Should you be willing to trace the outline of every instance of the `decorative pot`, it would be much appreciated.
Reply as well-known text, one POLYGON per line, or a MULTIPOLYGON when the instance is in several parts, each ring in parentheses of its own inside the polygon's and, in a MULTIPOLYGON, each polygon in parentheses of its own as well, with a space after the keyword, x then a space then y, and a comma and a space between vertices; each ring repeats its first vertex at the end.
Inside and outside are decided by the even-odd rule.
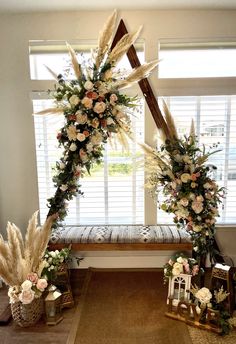
POLYGON ((13 319, 19 326, 24 327, 28 327, 33 325, 37 323, 40 319, 44 312, 44 304, 43 299, 41 296, 40 298, 36 298, 29 304, 24 304, 21 302, 16 302, 11 304, 11 310, 13 319))

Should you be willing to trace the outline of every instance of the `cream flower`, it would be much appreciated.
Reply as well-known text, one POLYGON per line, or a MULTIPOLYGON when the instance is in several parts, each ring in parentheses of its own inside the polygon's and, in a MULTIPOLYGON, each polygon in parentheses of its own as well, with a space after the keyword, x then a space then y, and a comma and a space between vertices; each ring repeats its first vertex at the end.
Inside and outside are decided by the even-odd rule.
POLYGON ((81 111, 77 111, 76 114, 76 122, 79 124, 84 124, 86 123, 88 119, 87 114, 82 113, 81 111))
POLYGON ((199 225, 194 225, 193 223, 192 228, 194 232, 201 232, 202 231, 202 227, 199 225))
POLYGON ((176 262, 173 266, 172 272, 173 276, 177 276, 183 272, 183 265, 177 262, 176 262))
POLYGON ((191 181, 191 177, 190 174, 186 173, 183 173, 180 178, 183 183, 187 183, 190 179, 191 181))
POLYGON ((78 146, 74 143, 72 143, 69 148, 70 151, 76 151, 77 147, 78 146))
POLYGON ((176 216, 178 216, 178 218, 187 218, 189 216, 189 212, 186 208, 182 207, 181 207, 176 211, 175 212, 176 216))
POLYGON ((99 114, 104 112, 106 108, 106 104, 103 102, 96 102, 94 108, 93 107, 94 112, 98 113, 99 114))
POLYGON ((60 186, 60 190, 64 192, 68 189, 68 186, 65 184, 63 184, 60 186))
POLYGON ((77 134, 76 129, 77 128, 73 125, 71 125, 65 130, 67 131, 67 135, 70 141, 74 140, 75 142, 77 134))
POLYGON ((80 157, 80 158, 84 164, 85 163, 89 160, 89 158, 85 150, 84 149, 80 149, 79 153, 80 157))
POLYGON ((110 103, 113 104, 118 100, 118 98, 116 94, 111 94, 110 99, 110 103))
POLYGON ((198 214, 202 212, 203 210, 203 203, 201 202, 199 202, 195 200, 192 202, 192 208, 196 214, 198 214))
POLYGON ((98 145, 103 141, 103 137, 101 133, 97 131, 94 133, 93 133, 90 139, 92 144, 94 145, 98 145))
POLYGON ((79 97, 76 95, 72 95, 69 99, 70 104, 73 106, 79 105, 78 104, 80 101, 79 97))
POLYGON ((62 171, 65 167, 65 163, 61 162, 60 162, 59 166, 62 171))
POLYGON ((84 88, 87 90, 92 90, 94 86, 94 85, 91 81, 87 80, 84 84, 84 88))
POLYGON ((23 291, 27 291, 30 290, 33 284, 32 283, 30 280, 25 280, 21 285, 21 287, 23 291))
POLYGON ((108 117, 107 120, 107 125, 111 125, 115 124, 114 120, 110 117, 108 117))
POLYGON ((195 297, 202 303, 200 304, 205 304, 205 305, 209 303, 212 297, 212 294, 208 288, 204 287, 200 289, 196 292, 195 297))
POLYGON ((182 198, 179 203, 183 206, 186 207, 188 206, 189 202, 187 198, 182 198))
POLYGON ((93 106, 93 100, 91 98, 85 97, 84 97, 81 102, 85 107, 86 108, 91 109, 93 106))
POLYGON ((83 142, 86 138, 86 136, 82 133, 78 133, 77 136, 77 140, 81 142, 83 142))
POLYGON ((91 127, 97 128, 98 128, 98 127, 100 123, 98 119, 96 118, 95 117, 92 121, 91 125, 93 126, 91 127))

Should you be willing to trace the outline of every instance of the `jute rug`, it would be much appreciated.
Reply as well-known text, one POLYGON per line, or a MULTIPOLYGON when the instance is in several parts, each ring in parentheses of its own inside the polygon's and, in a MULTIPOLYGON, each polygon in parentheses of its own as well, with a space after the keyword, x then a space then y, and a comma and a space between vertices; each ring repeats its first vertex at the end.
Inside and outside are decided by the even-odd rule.
POLYGON ((202 330, 192 327, 188 326, 189 333, 192 341, 192 344, 236 344, 236 331, 234 330, 228 335, 222 337, 214 333, 207 331, 202 330))
POLYGON ((149 270, 113 270, 97 269, 89 271, 75 316, 74 322, 68 339, 67 344, 177 344, 192 344, 191 340, 187 327, 184 323, 167 318, 164 314, 166 309, 167 286, 163 286, 163 272, 155 269, 149 270))

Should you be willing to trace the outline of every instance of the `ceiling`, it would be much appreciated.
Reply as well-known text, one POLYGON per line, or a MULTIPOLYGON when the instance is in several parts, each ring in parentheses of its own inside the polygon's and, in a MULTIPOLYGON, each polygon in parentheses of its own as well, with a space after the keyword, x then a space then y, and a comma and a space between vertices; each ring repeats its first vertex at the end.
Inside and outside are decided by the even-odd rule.
POLYGON ((137 0, 133 1, 121 0, 89 0, 91 1, 83 0, 13 0, 0 0, 0 12, 5 13, 27 12, 46 11, 62 11, 85 10, 110 10, 115 8, 120 10, 159 9, 232 9, 236 9, 236 0, 137 0))

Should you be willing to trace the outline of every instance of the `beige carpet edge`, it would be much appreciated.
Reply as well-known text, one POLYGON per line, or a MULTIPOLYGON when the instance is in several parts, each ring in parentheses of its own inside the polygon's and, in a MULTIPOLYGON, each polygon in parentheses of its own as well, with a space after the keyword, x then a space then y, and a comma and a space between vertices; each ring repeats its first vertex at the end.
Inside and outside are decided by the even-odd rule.
POLYGON ((79 302, 75 310, 74 315, 74 319, 72 323, 71 327, 67 340, 66 344, 74 344, 76 339, 77 331, 81 316, 81 313, 84 305, 86 294, 91 278, 93 269, 89 268, 87 273, 85 279, 81 293, 81 298, 80 296, 79 302))

